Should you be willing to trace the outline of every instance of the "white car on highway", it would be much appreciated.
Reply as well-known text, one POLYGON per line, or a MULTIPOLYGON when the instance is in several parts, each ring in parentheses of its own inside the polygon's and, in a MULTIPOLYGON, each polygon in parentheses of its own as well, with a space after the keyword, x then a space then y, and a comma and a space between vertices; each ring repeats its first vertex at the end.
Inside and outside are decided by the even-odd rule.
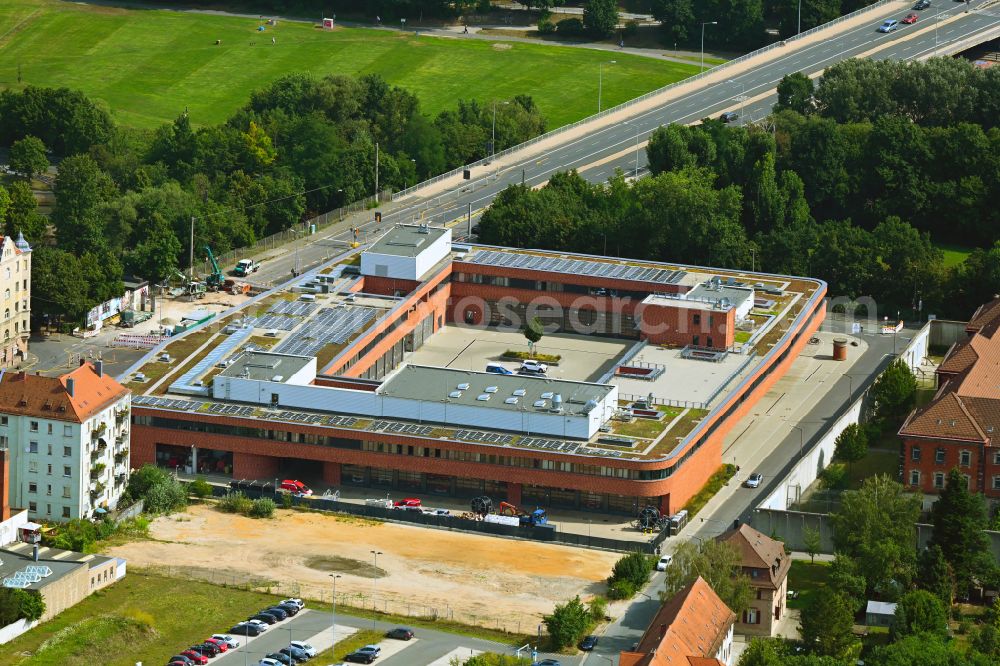
POLYGON ((658 561, 656 565, 656 571, 665 571, 672 562, 672 555, 663 555, 658 561))

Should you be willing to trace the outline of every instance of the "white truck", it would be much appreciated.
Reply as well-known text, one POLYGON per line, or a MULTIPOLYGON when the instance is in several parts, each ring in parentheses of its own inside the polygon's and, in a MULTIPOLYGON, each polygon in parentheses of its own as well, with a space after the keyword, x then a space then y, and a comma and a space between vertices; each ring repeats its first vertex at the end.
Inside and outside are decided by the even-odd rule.
POLYGON ((259 262, 252 259, 241 259, 236 265, 234 273, 238 277, 245 277, 258 270, 260 266, 259 262))

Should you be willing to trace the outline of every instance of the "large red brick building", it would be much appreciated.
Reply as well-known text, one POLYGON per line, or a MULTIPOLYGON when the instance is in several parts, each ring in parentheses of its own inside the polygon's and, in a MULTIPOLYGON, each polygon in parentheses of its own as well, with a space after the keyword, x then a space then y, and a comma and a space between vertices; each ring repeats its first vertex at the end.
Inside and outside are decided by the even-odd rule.
POLYGON ((447 229, 400 225, 362 252, 359 268, 342 271, 342 264, 316 276, 316 311, 305 315, 286 303, 252 326, 266 329, 298 316, 286 337, 268 353, 244 351, 242 330, 220 343, 232 355, 225 370, 212 369, 222 354, 210 355, 199 382, 174 382, 165 396, 139 396, 134 400, 133 460, 230 475, 238 479, 266 479, 292 473, 335 488, 343 485, 456 496, 488 495, 511 502, 632 514, 648 503, 672 513, 697 491, 720 464, 723 437, 785 371, 824 319, 825 284, 818 280, 732 272, 603 257, 454 244, 447 229), (406 358, 445 328, 514 329, 536 316, 552 330, 674 350, 692 360, 687 368, 707 368, 727 353, 740 359, 739 372, 698 410, 684 412, 698 415, 679 436, 638 443, 611 439, 624 403, 613 378, 568 380, 407 365, 406 358), (316 352, 328 333, 335 341, 316 352))
POLYGON ((966 327, 967 337, 952 345, 937 370, 938 390, 931 402, 911 414, 899 431, 903 450, 903 483, 913 489, 929 494, 937 494, 945 485, 948 472, 956 467, 967 478, 970 490, 983 493, 990 498, 1000 498, 1000 449, 995 438, 1000 419, 1000 297, 978 308, 966 327))

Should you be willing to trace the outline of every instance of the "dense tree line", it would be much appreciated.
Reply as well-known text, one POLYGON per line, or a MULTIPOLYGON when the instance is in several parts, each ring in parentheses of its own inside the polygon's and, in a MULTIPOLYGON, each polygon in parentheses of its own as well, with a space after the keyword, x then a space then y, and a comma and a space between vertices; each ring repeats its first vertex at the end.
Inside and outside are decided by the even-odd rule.
POLYGON ((45 170, 50 152, 59 170, 54 185, 56 203, 49 220, 40 214, 26 179, 0 190, 0 225, 8 235, 21 231, 36 248, 32 312, 62 315, 76 322, 95 304, 120 293, 124 273, 162 282, 188 263, 190 224, 194 218, 196 256, 206 244, 221 253, 290 227, 308 216, 374 195, 377 151, 379 190, 399 190, 438 173, 484 157, 492 150, 495 114, 496 151, 545 132, 545 122, 530 96, 486 102, 463 100, 432 118, 422 113, 416 96, 373 75, 312 77, 293 73, 252 94, 247 104, 223 124, 197 128, 187 113, 150 132, 116 126, 107 113, 78 92, 29 87, 0 93, 0 143, 12 147, 12 160, 27 177, 45 170))
POLYGON ((1000 72, 984 73, 960 61, 936 60, 919 64, 851 60, 831 67, 814 91, 807 76, 789 76, 779 89, 779 109, 768 124, 734 127, 709 118, 696 126, 665 125, 652 134, 647 151, 652 176, 630 185, 619 177, 604 185, 590 185, 574 174, 557 175, 541 190, 512 187, 500 195, 479 226, 485 241, 685 262, 816 276, 829 281, 831 295, 874 296, 882 308, 912 314, 922 299, 925 312, 965 316, 995 292, 1000 284, 1000 210, 993 204, 1000 196, 1000 112, 978 120, 963 98, 1000 100, 1000 72), (934 242, 982 247, 957 269, 948 271, 934 242), (871 80, 883 80, 898 95, 871 94, 871 80), (922 94, 927 81, 936 81, 934 94, 922 94))

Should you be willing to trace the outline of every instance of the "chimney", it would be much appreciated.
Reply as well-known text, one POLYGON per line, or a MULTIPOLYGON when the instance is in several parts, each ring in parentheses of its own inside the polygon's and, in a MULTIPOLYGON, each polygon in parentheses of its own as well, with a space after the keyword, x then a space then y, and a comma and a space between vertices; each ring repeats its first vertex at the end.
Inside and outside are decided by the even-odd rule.
POLYGON ((10 518, 11 513, 9 503, 9 453, 7 447, 0 450, 0 522, 5 521, 10 518))
POLYGON ((94 368, 96 373, 98 377, 103 377, 103 360, 96 360, 94 364, 94 368))
POLYGON ((81 367, 85 365, 87 362, 84 358, 80 358, 79 362, 79 366, 81 367))
POLYGON ((66 382, 66 390, 70 397, 74 397, 75 385, 75 379, 71 377, 67 377, 66 382))

